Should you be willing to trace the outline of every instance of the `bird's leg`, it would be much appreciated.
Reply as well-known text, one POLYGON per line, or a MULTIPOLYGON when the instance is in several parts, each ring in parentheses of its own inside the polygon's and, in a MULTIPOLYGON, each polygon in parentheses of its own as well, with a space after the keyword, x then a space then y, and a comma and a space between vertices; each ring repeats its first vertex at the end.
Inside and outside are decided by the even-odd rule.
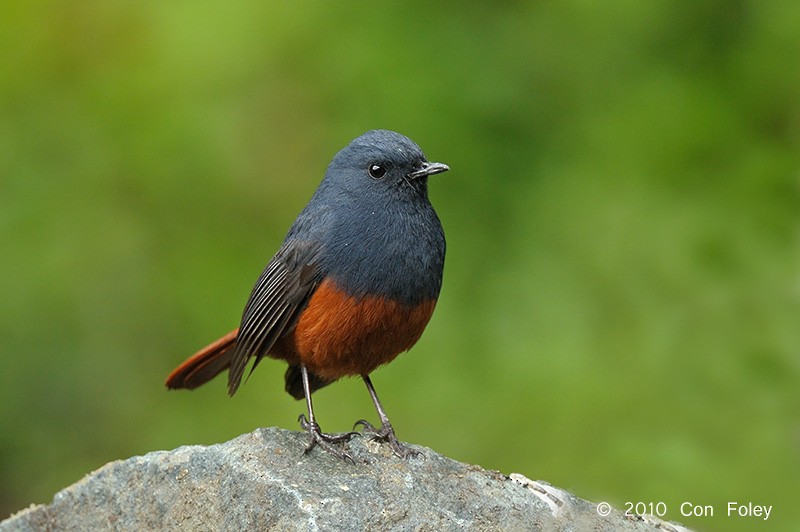
POLYGON ((314 416, 308 372, 305 365, 301 365, 301 372, 303 385, 309 416, 308 421, 302 413, 298 419, 302 429, 309 433, 309 443, 303 454, 308 454, 314 447, 318 445, 324 450, 341 459, 350 461, 354 463, 353 458, 345 451, 334 445, 347 442, 354 436, 360 433, 354 432, 327 434, 323 433, 314 416))
POLYGON ((362 376, 381 421, 381 427, 377 428, 365 420, 360 420, 356 422, 356 426, 361 425, 363 434, 368 435, 371 440, 383 442, 388 444, 395 455, 401 458, 406 458, 420 453, 401 444, 397 438, 393 428, 384 410, 368 375, 362 375, 362 376))

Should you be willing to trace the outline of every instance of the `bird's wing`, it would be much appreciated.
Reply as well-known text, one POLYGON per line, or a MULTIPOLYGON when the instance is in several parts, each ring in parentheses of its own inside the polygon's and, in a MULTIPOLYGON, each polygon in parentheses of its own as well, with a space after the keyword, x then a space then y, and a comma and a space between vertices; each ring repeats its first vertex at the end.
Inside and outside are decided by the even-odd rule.
POLYGON ((300 313, 321 281, 322 275, 319 264, 320 245, 312 242, 296 240, 286 242, 266 267, 255 285, 245 308, 229 371, 228 390, 230 396, 234 394, 240 383, 249 359, 256 356, 251 372, 283 333, 291 329, 300 313))

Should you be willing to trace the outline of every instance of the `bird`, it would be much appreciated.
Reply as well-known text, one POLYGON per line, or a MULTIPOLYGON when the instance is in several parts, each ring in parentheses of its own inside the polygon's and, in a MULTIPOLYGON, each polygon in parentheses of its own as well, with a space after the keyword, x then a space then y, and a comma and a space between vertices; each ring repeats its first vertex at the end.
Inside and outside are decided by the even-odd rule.
POLYGON ((447 164, 428 161, 419 146, 403 134, 381 129, 368 131, 350 142, 333 157, 316 191, 290 228, 282 244, 256 281, 243 312, 239 327, 195 353, 171 372, 166 381, 167 389, 194 389, 228 369, 228 394, 233 397, 252 358, 249 376, 265 356, 286 361, 285 390, 297 400, 305 399, 308 418, 302 413, 298 418, 301 428, 309 434, 305 454, 318 447, 339 458, 353 461, 345 446, 357 434, 388 445, 396 456, 404 458, 418 454, 399 441, 369 375, 417 343, 432 316, 441 289, 446 246, 442 224, 428 197, 428 177, 450 170, 447 164), (381 423, 379 428, 360 418, 349 432, 323 433, 314 414, 312 392, 350 375, 363 379, 381 423))

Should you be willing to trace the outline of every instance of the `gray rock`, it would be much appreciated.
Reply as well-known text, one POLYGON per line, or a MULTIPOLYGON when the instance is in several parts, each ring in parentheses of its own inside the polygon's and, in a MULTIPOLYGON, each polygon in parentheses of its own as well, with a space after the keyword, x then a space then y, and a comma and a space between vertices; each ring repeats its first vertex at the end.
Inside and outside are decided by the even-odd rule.
POLYGON ((421 455, 408 459, 395 458, 385 446, 356 437, 348 446, 356 464, 342 461, 316 449, 306 456, 302 452, 307 441, 305 434, 268 427, 213 446, 186 446, 170 451, 160 451, 108 464, 55 495, 52 504, 33 506, 0 523, 0 531, 59 530, 332 530, 527 530, 602 531, 641 530, 684 531, 683 527, 653 518, 629 518, 613 508, 608 515, 600 516, 596 506, 548 484, 530 480, 519 474, 506 475, 451 460, 423 447, 413 446, 421 455))

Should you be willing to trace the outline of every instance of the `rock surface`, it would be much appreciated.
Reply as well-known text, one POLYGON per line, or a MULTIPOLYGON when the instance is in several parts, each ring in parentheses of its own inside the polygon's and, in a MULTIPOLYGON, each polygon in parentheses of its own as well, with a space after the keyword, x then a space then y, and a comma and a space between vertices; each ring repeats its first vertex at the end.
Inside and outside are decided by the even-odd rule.
POLYGON ((336 459, 316 449, 304 456, 305 434, 274 428, 260 429, 225 443, 209 446, 186 446, 170 451, 160 451, 108 464, 55 495, 53 503, 29 507, 0 523, 1 532, 24 530, 438 530, 590 530, 601 531, 640 530, 685 531, 682 526, 652 518, 631 518, 614 509, 606 516, 598 515, 597 506, 545 483, 530 480, 519 474, 505 475, 451 460, 423 447, 413 446, 421 455, 405 460, 394 457, 386 447, 356 437, 348 446, 356 464, 336 459))

